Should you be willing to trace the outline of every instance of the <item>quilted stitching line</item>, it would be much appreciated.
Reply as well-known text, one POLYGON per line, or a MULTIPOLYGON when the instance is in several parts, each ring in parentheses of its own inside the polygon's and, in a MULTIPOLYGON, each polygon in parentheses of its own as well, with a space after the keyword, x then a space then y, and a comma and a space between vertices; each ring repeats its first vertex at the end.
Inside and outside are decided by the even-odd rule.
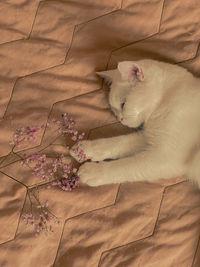
POLYGON ((4 112, 4 116, 3 114, 2 119, 5 119, 6 117, 6 113, 9 105, 13 96, 15 86, 18 78, 17 77, 14 83, 13 88, 11 93, 10 98, 7 104, 6 108, 4 112))
POLYGON ((119 194, 120 186, 118 186, 118 187, 115 199, 112 204, 106 206, 91 210, 81 213, 72 217, 68 218, 65 220, 65 224, 69 221, 75 219, 73 218, 77 218, 89 213, 90 213, 101 210, 111 207, 116 205, 117 201, 117 198, 119 194))
POLYGON ((68 221, 70 220, 86 214, 89 213, 100 210, 110 207, 114 206, 115 205, 119 194, 119 189, 120 191, 121 184, 119 184, 116 195, 115 199, 113 203, 113 204, 103 207, 96 209, 86 212, 79 214, 75 216, 69 218, 65 220, 64 225, 63 223, 63 228, 59 243, 56 254, 55 259, 53 263, 53 266, 55 266, 56 261, 58 254, 59 249, 61 245, 61 241, 63 236, 64 229, 67 222, 68 221))
MULTIPOLYGON (((20 156, 21 155, 17 153, 21 152, 28 151, 28 150, 36 148, 40 146, 42 142, 44 134, 45 134, 45 131, 47 127, 46 125, 43 133, 39 144, 35 146, 31 147, 27 149, 20 150, 19 152, 15 152, 15 153, 18 157, 23 158, 20 156)), ((9 164, 7 165, 9 165, 13 163, 15 162, 13 162, 9 164)), ((6 165, 4 166, 2 166, 2 168, 6 166, 8 166, 6 165)), ((6 156, 9 154, 5 155, 6 156)), ((47 122, 46 123, 47 125, 47 122)))
MULTIPOLYGON (((48 114, 46 122, 45 125, 46 123, 44 130, 39 144, 30 148, 21 150, 19 152, 22 152, 27 151, 31 149, 37 148, 37 147, 41 146, 44 136, 46 132, 47 127, 47 123, 48 121, 54 106, 55 105, 58 103, 60 103, 64 101, 73 99, 79 97, 80 97, 84 95, 90 94, 92 92, 98 91, 102 89, 98 89, 93 91, 92 91, 79 95, 69 98, 58 101, 53 103, 52 107, 50 108, 49 115, 48 114)), ((44 148, 39 151, 41 151, 45 149, 50 145, 51 145, 51 143, 44 148)), ((20 154, 19 156, 18 152, 14 153, 20 157, 20 154)), ((9 165, 12 164, 11 162, 9 165)), ((6 156, 9 154, 5 155, 6 156)), ((4 165, 3 167, 5 167, 4 165)), ((1 170, 1 166, 0 168, 1 170)))
MULTIPOLYGON (((28 77, 32 75, 46 71, 50 69, 52 69, 61 66, 65 64, 67 60, 67 57, 72 46, 75 33, 76 28, 80 25, 88 23, 91 21, 98 19, 100 17, 106 16, 112 13, 121 10, 119 9, 112 11, 108 13, 97 17, 82 23, 74 25, 74 27, 70 44, 65 56, 63 63, 49 67, 50 68, 45 69, 35 72, 19 77, 16 77, 16 80, 13 87, 10 98, 7 105, 3 116, 1 117, 4 119, 5 119, 6 113, 8 109, 8 107, 12 99, 15 87, 18 81, 19 80, 23 78, 28 77)), ((30 39, 31 35, 34 26, 34 22, 32 28, 30 35, 27 39, 21 39, 17 41, 26 40, 30 39)), ((38 11, 38 9, 41 2, 46 2, 45 0, 44 1, 40 1, 40 2, 37 9, 36 14, 38 11)), ((34 21, 35 23, 35 18, 34 21)), ((36 19, 36 16, 35 17, 36 19)))
MULTIPOLYGON (((0 169, 2 169, 12 164, 20 161, 21 160, 16 160, 8 164, 1 166, 0 169)), ((5 157, 6 157, 6 156, 5 155, 5 157)))
MULTIPOLYGON (((114 52, 126 47, 131 46, 129 45, 133 45, 140 42, 150 39, 153 37, 158 36, 159 32, 158 32, 156 33, 155 33, 146 37, 146 38, 141 39, 128 44, 116 49, 112 50, 112 51, 109 58, 109 62, 108 62, 106 70, 107 70, 109 64, 111 59, 112 55, 114 52)), ((197 58, 199 49, 200 49, 200 43, 199 43, 194 57, 188 58, 182 61, 174 62, 174 64, 180 64, 186 62, 187 62, 196 58, 197 58)))
POLYGON ((35 15, 33 19, 32 25, 29 33, 27 37, 26 38, 22 38, 10 41, 5 42, 0 44, 1 45, 10 43, 18 41, 26 40, 30 39, 30 34, 31 36, 32 30, 34 25, 38 10, 39 6, 41 2, 45 2, 41 0, 38 4, 36 11, 35 10, 35 15))
POLYGON ((10 43, 22 41, 27 39, 25 38, 20 38, 22 39, 18 39, 14 40, 1 43, 0 42, 0 46, 6 45, 10 43))
MULTIPOLYGON (((13 87, 13 89, 11 95, 11 96, 5 110, 3 117, 3 119, 5 119, 6 113, 8 109, 8 105, 9 106, 13 96, 14 90, 18 80, 25 77, 36 74, 36 73, 40 73, 49 69, 50 69, 63 65, 65 62, 66 64, 67 57, 72 46, 75 32, 76 27, 77 27, 80 25, 88 23, 91 21, 98 19, 100 17, 107 16, 112 13, 121 10, 122 6, 123 0, 121 2, 121 8, 110 12, 106 14, 99 16, 90 20, 86 22, 81 23, 74 26, 74 28, 73 32, 72 37, 68 51, 67 50, 66 55, 63 63, 58 65, 53 66, 49 68, 36 72, 20 77, 17 78, 13 87)), ((38 145, 32 148, 35 148, 41 145, 43 139, 44 133, 42 137, 42 138, 39 145, 38 145)), ((146 39, 148 38, 144 38, 138 41, 133 42, 132 44, 146 39)), ((38 5, 38 7, 36 13, 37 14, 40 3, 45 1, 40 1, 40 2, 38 5)), ((115 51, 121 48, 123 47, 121 47, 110 52, 112 56, 113 51, 115 51)), ((35 20, 35 18, 32 27, 33 30, 35 20)), ((31 33, 30 32, 29 39, 31 35, 31 33)), ((127 46, 131 44, 129 43, 129 44, 125 46, 127 46)), ((44 134, 46 129, 45 127, 44 134)), ((147 37, 150 38, 151 36, 147 37)), ((54 105, 56 102, 53 104, 54 105)), ((95 89, 94 91, 96 91, 95 89)), ((83 93, 82 95, 84 95, 83 93)), ((70 97, 69 99, 71 99, 70 97)), ((63 99, 62 101, 64 101, 63 99)), ((22 151, 24 151, 23 149, 22 151)), ((35 17, 36 19, 36 16, 35 17)), ((31 31, 32 33, 32 30, 31 31)), ((50 111, 51 113, 51 110, 50 111)), ((47 124, 47 121, 46 122, 47 124)))
MULTIPOLYGON (((53 66, 49 68, 36 72, 20 77, 17 78, 13 87, 13 89, 11 95, 11 96, 5 110, 3 117, 3 119, 5 119, 6 113, 9 105, 11 101, 13 95, 14 89, 18 80, 25 77, 39 73, 40 73, 49 69, 51 69, 62 65, 67 62, 66 61, 68 54, 72 46, 73 41, 74 37, 75 29, 80 25, 85 24, 89 22, 97 19, 100 17, 106 16, 114 12, 118 11, 122 8, 123 0, 121 2, 121 8, 110 12, 106 14, 99 16, 90 20, 86 22, 81 23, 74 26, 74 28, 73 32, 72 37, 69 48, 67 52, 63 63, 58 65, 53 66)), ((158 33, 154 34, 153 34, 147 37, 136 41, 120 47, 111 51, 110 57, 108 61, 107 66, 108 66, 109 61, 113 52, 130 45, 147 39, 157 34, 158 33)), ((46 1, 40 1, 38 5, 38 7, 36 11, 35 18, 36 18, 37 13, 39 8, 40 3, 44 2, 48 2, 46 1)), ((30 38, 32 31, 32 30, 34 26, 35 19, 34 20, 30 34, 28 39, 30 38)), ((161 13, 160 24, 161 22, 162 15, 161 13)), ((164 8, 164 4, 165 0, 163 2, 163 6, 164 8)), ((163 11, 163 8, 162 9, 163 11)))
POLYGON ((46 2, 41 0, 38 4, 35 14, 31 28, 31 29, 27 38, 27 40, 30 39, 33 29, 34 25, 35 25, 35 21, 38 13, 39 8, 42 2, 46 2))
POLYGON ((32 75, 33 75, 46 71, 50 69, 56 68, 56 67, 64 65, 64 61, 63 63, 49 67, 50 68, 45 69, 35 72, 28 74, 24 76, 18 77, 16 77, 16 80, 13 87, 10 98, 7 105, 3 116, 2 115, 2 119, 5 119, 6 113, 8 109, 8 107, 13 97, 14 90, 18 81, 21 79, 28 77, 32 75))
POLYGON ((120 9, 123 9, 124 0, 121 0, 121 4, 120 9))
POLYGON ((122 9, 120 8, 115 10, 114 10, 110 12, 94 18, 90 20, 80 23, 75 25, 74 28, 72 38, 69 49, 68 50, 63 64, 65 64, 67 61, 67 57, 71 49, 73 42, 75 33, 79 26, 88 24, 90 22, 98 19, 105 16, 109 16, 111 14, 120 10, 122 9))
MULTIPOLYGON (((22 214, 26 201, 28 192, 27 191, 26 189, 26 194, 24 200, 24 202, 21 209, 19 216, 17 225, 15 233, 13 238, 7 241, 0 244, 0 246, 8 243, 14 240, 15 240, 15 239, 17 235, 17 233, 19 226, 20 221, 22 214)), ((3 173, 5 175, 19 183, 23 185, 27 188, 27 186, 11 177, 6 174, 3 173)), ((0 172, 1 173, 3 172, 0 172)))
POLYGON ((147 239, 152 236, 154 235, 155 228, 157 223, 161 208, 162 203, 164 198, 164 193, 166 188, 166 186, 163 190, 161 199, 160 204, 159 206, 157 215, 156 220, 154 226, 154 227, 151 234, 146 236, 146 237, 141 238, 128 243, 124 245, 112 248, 108 250, 103 251, 101 254, 100 259, 98 265, 98 267, 100 267, 101 262, 103 255, 104 254, 113 250, 123 247, 128 246, 128 245, 136 243, 143 240, 147 239))
MULTIPOLYGON (((127 47, 136 43, 150 39, 150 38, 155 36, 159 33, 157 32, 153 34, 151 34, 148 36, 139 40, 137 40, 133 42, 127 44, 118 48, 114 49, 111 51, 109 56, 108 59, 106 66, 106 68, 104 69, 108 70, 108 67, 111 60, 111 58, 114 52, 126 47, 127 47)), ((101 89, 103 89, 105 83, 103 80, 102 83, 101 89)))
POLYGON ((195 267, 194 263, 197 255, 198 250, 200 246, 200 234, 197 241, 197 244, 194 254, 193 260, 191 266, 191 267, 195 267))
MULTIPOLYGON (((162 10, 161 12, 159 24, 158 29, 155 33, 151 34, 146 37, 139 40, 137 40, 133 42, 127 44, 118 48, 112 50, 111 53, 110 58, 112 54, 112 53, 126 47, 134 44, 145 40, 157 35, 160 31, 160 27, 163 15, 164 6, 165 4, 165 0, 163 0, 162 10)), ((123 3, 123 0, 122 1, 123 3)))
POLYGON ((23 183, 20 181, 19 181, 13 177, 9 175, 2 171, 0 171, 0 173, 1 173, 11 179, 18 183, 19 183, 23 186, 27 188, 29 187, 27 186, 23 183))
MULTIPOLYGON (((15 153, 19 156, 21 155, 17 154, 20 152, 21 153, 29 150, 32 149, 39 147, 40 147, 43 141, 45 133, 46 133, 47 125, 47 123, 52 112, 54 105, 58 104, 56 103, 61 103, 61 102, 69 100, 80 97, 84 95, 90 94, 91 92, 95 92, 100 90, 102 89, 96 89, 98 90, 91 91, 80 95, 65 99, 58 101, 53 103, 52 107, 50 108, 49 115, 47 117, 46 123, 44 124, 46 124, 39 144, 30 148, 21 150, 18 152, 15 153)), ((39 152, 45 149, 50 145, 52 144, 50 142, 50 144, 40 150, 39 151, 39 152)), ((11 162, 10 164, 12 164, 11 162)))
POLYGON ((98 267, 100 267, 101 262, 103 255, 104 254, 116 249, 128 246, 128 245, 140 242, 153 236, 155 232, 159 219, 161 208, 164 198, 165 194, 165 191, 170 187, 175 186, 179 184, 186 182, 184 181, 180 181, 182 182, 178 182, 174 184, 170 185, 164 187, 160 203, 158 210, 157 216, 156 219, 154 226, 154 227, 151 234, 143 238, 135 240, 124 245, 112 248, 108 250, 102 252, 102 254, 101 254, 99 262, 98 267))
POLYGON ((97 19, 108 16, 111 14, 121 11, 121 8, 114 10, 110 12, 99 16, 95 18, 93 18, 87 21, 79 23, 80 24, 74 25, 78 27, 79 26, 83 26, 84 24, 84 26, 89 23, 95 20, 99 20, 97 19))
POLYGON ((161 28, 162 20, 164 12, 164 10, 166 2, 167 1, 163 0, 162 10, 160 20, 159 28, 158 32, 160 32, 161 28))
POLYGON ((194 60, 196 58, 197 58, 200 47, 200 43, 199 41, 198 45, 195 55, 195 56, 190 58, 176 63, 177 64, 185 63, 186 62, 194 60))
MULTIPOLYGON (((62 65, 64 64, 62 64, 58 65, 52 67, 56 67, 62 65)), ((69 50, 68 51, 66 55, 66 59, 67 57, 69 50)), ((44 70, 40 70, 42 71, 38 71, 41 72, 46 71, 44 70)), ((189 59, 185 60, 187 61, 191 60, 189 59)), ((42 141, 41 139, 41 142, 39 146, 41 145, 42 141)), ((41 1, 39 4, 42 2, 43 2, 45 1, 41 1)), ((72 44, 71 42, 70 46, 70 48, 72 44)), ((63 231, 64 231, 64 225, 63 227, 63 231)), ((138 41, 138 42, 143 40, 144 39, 138 41)), ((123 2, 122 0, 121 5, 123 2)), ((56 103, 52 104, 54 105, 56 103)), ((164 6, 164 1, 163 4, 164 6)), ((33 24, 32 27, 33 29, 33 24)), ((160 25, 159 28, 160 30, 160 25)), ((75 31, 75 26, 74 29, 75 31)), ((20 39, 23 40, 25 39, 20 39)), ((195 58, 197 55, 196 53, 196 55, 195 58)), ((64 99, 67 100, 69 99, 64 99)), ((60 102, 61 102, 61 101, 57 101, 60 102)), ((198 248, 198 243, 197 246, 198 248)), ((183 62, 185 62, 184 60, 183 62)), ((28 74, 27 76, 29 76, 28 74)), ((26 77, 25 75, 24 77, 26 77)), ((83 95, 85 95, 84 93, 83 95)), ((61 100, 63 101, 65 100, 61 100)), ((102 127, 101 125, 100 127, 102 127)), ((99 128, 98 126, 97 128, 99 128)), ((61 233, 63 234, 63 232, 61 233)), ((39 6, 39 5, 38 4, 38 6, 39 6)), ((38 10, 38 9, 37 8, 37 10, 38 10)), ((163 10, 162 9, 162 11, 163 11, 163 10)), ((30 32, 30 34, 31 34, 31 33, 30 32)), ((16 41, 17 41, 17 40, 16 39, 16 41)), ((12 41, 11 40, 11 42, 12 42, 12 41)), ((136 42, 137 42, 137 41, 136 40, 136 42)), ((8 41, 8 43, 9 43, 9 42, 8 41)), ((198 46, 198 48, 199 48, 199 47, 198 46)), ((198 51, 198 50, 197 49, 197 51, 198 51)), ((193 59, 193 58, 192 57, 192 59, 193 59)), ((47 70, 47 69, 46 68, 46 70, 47 70)), ((34 73, 33 72, 33 74, 34 74, 34 73)), ((31 75, 32 75, 32 74, 31 73, 31 75)), ((12 90, 12 92, 13 92, 13 91, 12 90)), ((90 93, 90 92, 89 91, 89 93, 90 93)), ((86 94, 87 94, 87 93, 86 92, 86 94)), ((77 97, 77 96, 76 95, 76 97, 77 97)), ((70 97, 70 99, 71 99, 71 98, 70 97)), ((46 130, 46 129, 45 128, 45 130, 46 130)), ((93 129, 92 128, 92 130, 93 130, 93 129)), ((90 131, 91 131, 91 130, 90 129, 90 131)), ((165 189, 164 188, 164 190, 165 190, 165 189)), ((118 190, 118 192, 119 192, 119 191, 118 190)), ((163 193, 164 193, 164 192, 163 191, 163 193)), ((163 198, 163 195, 162 196, 163 198)), ((26 198, 25 197, 25 199, 26 199, 26 198)), ((160 205, 160 207, 161 207, 161 206, 160 205)), ((73 218, 73 217, 72 216, 72 218, 73 218)), ((158 220, 158 217, 157 218, 158 220)), ((148 237, 147 236, 147 238, 148 238, 148 237)), ((9 242, 9 241, 8 240, 8 242, 9 242)), ((53 107, 53 106, 52 106, 52 107, 53 107)))
POLYGON ((107 69, 109 64, 113 53, 123 48, 127 47, 131 45, 133 45, 142 41, 144 41, 150 39, 150 38, 155 36, 159 33, 157 32, 152 34, 151 34, 148 36, 139 40, 134 41, 129 43, 125 45, 112 50, 109 57, 107 64, 106 71, 107 69))

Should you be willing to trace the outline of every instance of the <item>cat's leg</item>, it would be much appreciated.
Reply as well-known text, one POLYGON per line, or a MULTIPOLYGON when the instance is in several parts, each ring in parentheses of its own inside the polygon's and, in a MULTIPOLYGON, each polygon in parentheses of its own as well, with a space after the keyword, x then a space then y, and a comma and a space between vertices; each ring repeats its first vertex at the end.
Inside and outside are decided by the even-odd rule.
POLYGON ((97 163, 93 162, 87 162, 82 165, 79 169, 78 173, 81 181, 91 186, 96 186, 106 184, 119 183, 129 181, 152 181, 161 178, 171 178, 180 176, 184 175, 185 171, 184 166, 179 160, 176 160, 171 157, 166 157, 160 153, 147 150, 148 151, 143 151, 132 156, 108 162, 101 162, 97 163))
POLYGON ((81 161, 80 156, 77 152, 81 149, 82 149, 87 159, 91 159, 93 161, 102 161, 106 159, 116 159, 124 157, 129 156, 140 151, 145 145, 145 140, 143 134, 144 133, 137 132, 139 133, 134 133, 108 138, 104 138, 93 140, 87 140, 81 141, 79 145, 74 145, 70 151, 70 153, 77 161, 81 162, 85 161, 82 159, 81 161))

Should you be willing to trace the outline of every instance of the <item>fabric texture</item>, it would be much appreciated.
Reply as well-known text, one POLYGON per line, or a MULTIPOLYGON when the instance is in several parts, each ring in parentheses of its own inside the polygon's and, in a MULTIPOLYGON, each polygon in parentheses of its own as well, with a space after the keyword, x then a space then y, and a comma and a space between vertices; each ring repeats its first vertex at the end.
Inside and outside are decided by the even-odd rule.
MULTIPOLYGON (((200 38, 200 2, 196 0, 85 0, 7 0, 0 2, 0 135, 0 254, 0 267, 51 267, 183 267, 200 266, 200 191, 183 177, 179 177, 169 180, 162 179, 153 183, 142 182, 102 186, 94 188, 82 184, 70 193, 54 188, 46 189, 38 178, 33 175, 29 168, 21 166, 20 159, 24 152, 29 153, 42 151, 55 156, 60 150, 68 157, 67 141, 64 137, 54 140, 55 132, 45 127, 36 142, 24 149, 16 149, 6 157, 10 150, 9 142, 12 138, 13 133, 17 128, 28 125, 42 125, 53 118, 57 118, 65 111, 77 120, 79 130, 85 132, 88 139, 112 136, 130 132, 130 129, 120 125, 110 111, 107 98, 108 88, 94 72, 115 68, 118 61, 150 58, 182 65, 198 76, 200 72, 199 42, 200 38), (54 232, 46 236, 42 234, 36 237, 32 228, 23 222, 22 215, 30 206, 27 190, 38 187, 41 200, 49 199, 49 209, 61 219, 61 223, 54 226, 54 232)), ((80 166, 75 161, 73 166, 80 166)))

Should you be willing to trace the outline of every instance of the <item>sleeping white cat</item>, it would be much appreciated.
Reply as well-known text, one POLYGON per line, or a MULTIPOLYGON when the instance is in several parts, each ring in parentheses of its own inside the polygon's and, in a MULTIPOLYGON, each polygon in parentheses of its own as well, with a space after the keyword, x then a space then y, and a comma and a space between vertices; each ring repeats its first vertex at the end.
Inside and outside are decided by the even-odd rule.
MULTIPOLYGON (((78 174, 81 181, 91 186, 96 186, 106 184, 137 181, 152 181, 161 178, 171 178, 185 176, 195 181, 200 185, 200 80, 195 77, 185 69, 179 66, 151 60, 142 60, 138 61, 128 61, 120 62, 117 69, 96 73, 106 79, 107 82, 112 83, 110 87, 109 99, 110 107, 118 119, 122 124, 132 128, 137 128, 143 123, 145 128, 140 131, 125 135, 115 137, 81 141, 79 145, 84 151, 88 159, 91 158, 92 162, 86 162, 80 166, 78 174), (111 161, 103 161, 106 159, 115 159, 111 161)), ((78 157, 71 148, 70 153, 78 161, 78 157)), ((73 148, 77 148, 76 144, 73 148)))

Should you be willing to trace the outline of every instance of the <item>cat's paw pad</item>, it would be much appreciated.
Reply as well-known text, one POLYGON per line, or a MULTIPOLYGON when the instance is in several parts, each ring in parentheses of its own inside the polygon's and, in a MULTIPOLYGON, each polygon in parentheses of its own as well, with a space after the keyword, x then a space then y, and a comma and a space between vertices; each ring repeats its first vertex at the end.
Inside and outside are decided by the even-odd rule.
POLYGON ((69 152, 72 157, 76 159, 79 163, 81 163, 89 159, 91 159, 91 157, 92 156, 88 155, 88 151, 90 146, 90 141, 84 140, 85 141, 81 141, 76 144, 71 148, 69 152))

